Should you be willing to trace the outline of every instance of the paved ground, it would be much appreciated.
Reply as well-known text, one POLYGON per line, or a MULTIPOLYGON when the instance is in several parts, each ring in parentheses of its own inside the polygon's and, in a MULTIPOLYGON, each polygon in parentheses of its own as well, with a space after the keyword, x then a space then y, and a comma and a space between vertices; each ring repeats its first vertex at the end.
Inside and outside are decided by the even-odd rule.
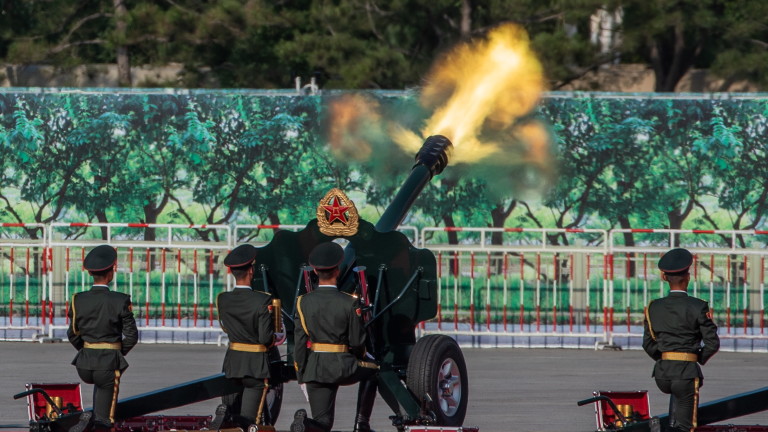
MULTIPOLYGON (((470 388, 470 403, 466 420, 466 426, 478 426, 481 431, 513 431, 530 432, 591 431, 595 429, 593 408, 577 407, 576 401, 590 397, 593 390, 649 390, 652 414, 665 412, 667 400, 656 388, 651 376, 652 361, 642 351, 609 351, 550 349, 465 349, 464 354, 469 368, 470 388)), ((0 425, 26 424, 26 404, 23 400, 15 401, 10 396, 24 390, 25 382, 78 382, 74 367, 68 364, 74 355, 74 349, 66 343, 51 344, 0 342, 0 425)), ((121 387, 121 398, 218 373, 225 348, 208 345, 169 345, 141 344, 127 357, 131 366, 126 372, 121 387)), ((705 368, 706 381, 702 391, 702 402, 768 386, 768 354, 720 352, 705 368)), ((336 430, 351 430, 355 404, 356 387, 342 388, 337 405, 336 430)), ((277 425, 279 430, 287 430, 295 410, 307 406, 299 389, 293 382, 286 387, 282 414, 277 425)), ((379 401, 374 412, 373 427, 380 431, 394 430, 388 419, 389 412, 383 401, 379 401)), ((218 401, 207 401, 165 413, 211 415, 218 401)), ((768 424, 768 411, 727 423, 746 424, 768 424)), ((91 389, 86 385, 82 392, 86 405, 90 405, 91 389)))

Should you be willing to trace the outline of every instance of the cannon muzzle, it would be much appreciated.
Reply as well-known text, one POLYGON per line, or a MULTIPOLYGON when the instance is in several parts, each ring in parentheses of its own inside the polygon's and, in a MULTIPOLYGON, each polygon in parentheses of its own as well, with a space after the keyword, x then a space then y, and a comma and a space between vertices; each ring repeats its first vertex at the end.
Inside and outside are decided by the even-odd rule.
POLYGON ((416 162, 409 176, 403 184, 394 199, 386 209, 375 226, 376 230, 380 232, 388 232, 396 229, 405 217, 416 199, 428 182, 436 175, 441 173, 447 165, 449 160, 449 154, 453 146, 451 142, 447 137, 440 135, 434 135, 427 138, 415 158, 416 162))

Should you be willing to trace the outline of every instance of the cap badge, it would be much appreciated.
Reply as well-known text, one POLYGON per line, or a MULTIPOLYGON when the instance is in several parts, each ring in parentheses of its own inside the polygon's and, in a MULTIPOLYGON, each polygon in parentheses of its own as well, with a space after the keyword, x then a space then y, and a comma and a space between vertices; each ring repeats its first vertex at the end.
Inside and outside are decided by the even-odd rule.
POLYGON ((320 231, 324 234, 330 236, 351 236, 357 233, 359 222, 359 214, 353 202, 348 198, 344 192, 337 188, 333 188, 320 200, 316 213, 317 219, 320 231))

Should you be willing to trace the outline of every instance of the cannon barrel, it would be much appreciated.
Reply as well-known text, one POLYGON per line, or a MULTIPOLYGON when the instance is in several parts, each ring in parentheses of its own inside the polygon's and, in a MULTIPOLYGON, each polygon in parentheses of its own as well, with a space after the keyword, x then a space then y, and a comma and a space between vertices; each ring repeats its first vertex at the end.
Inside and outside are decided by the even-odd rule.
POLYGON ((387 232, 396 229, 405 217, 416 199, 428 182, 436 175, 441 173, 447 165, 449 160, 449 154, 453 146, 449 139, 441 135, 434 135, 427 138, 415 157, 416 163, 413 167, 410 174, 375 226, 376 230, 380 232, 387 232))

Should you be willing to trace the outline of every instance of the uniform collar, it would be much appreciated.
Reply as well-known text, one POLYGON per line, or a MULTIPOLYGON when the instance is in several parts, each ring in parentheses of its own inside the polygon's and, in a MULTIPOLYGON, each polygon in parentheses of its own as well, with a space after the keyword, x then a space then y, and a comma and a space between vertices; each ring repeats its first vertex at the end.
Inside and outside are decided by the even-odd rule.
POLYGON ((109 287, 106 285, 92 285, 92 286, 91 290, 104 291, 109 291, 109 287))
POLYGON ((233 289, 247 289, 252 290, 252 288, 251 286, 235 285, 233 289))
POLYGON ((670 290, 669 294, 672 295, 682 296, 686 296, 688 295, 687 291, 681 290, 670 290))
POLYGON ((337 286, 335 285, 318 285, 318 289, 322 289, 335 290, 337 289, 337 286))

